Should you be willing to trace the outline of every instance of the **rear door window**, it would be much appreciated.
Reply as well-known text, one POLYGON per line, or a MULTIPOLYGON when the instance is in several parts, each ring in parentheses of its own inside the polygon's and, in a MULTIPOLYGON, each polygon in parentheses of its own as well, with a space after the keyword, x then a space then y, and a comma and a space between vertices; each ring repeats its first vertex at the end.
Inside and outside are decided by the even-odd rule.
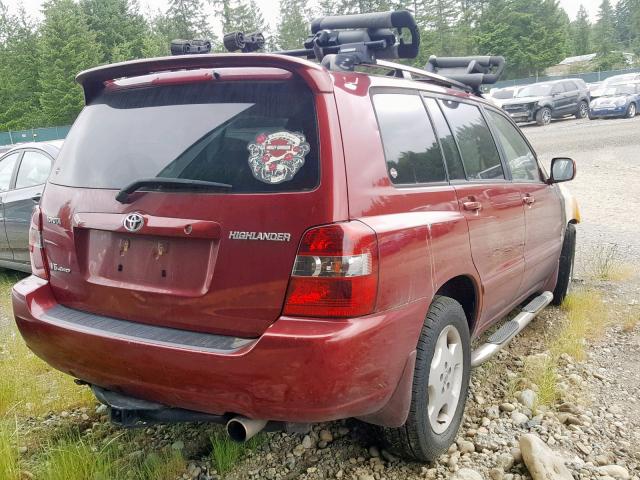
POLYGON ((17 175, 15 189, 38 185, 45 183, 49 174, 51 166, 51 160, 49 157, 42 153, 34 151, 26 151, 23 156, 17 175))
POLYGON ((187 179, 226 183, 233 186, 227 193, 263 193, 312 190, 319 182, 319 156, 313 93, 300 81, 245 81, 225 82, 213 80, 209 82, 132 88, 106 89, 82 111, 66 140, 51 178, 52 183, 76 187, 119 189, 139 179, 156 177, 187 179))
POLYGON ((380 93, 373 96, 373 101, 380 129, 385 155, 389 177, 394 184, 416 184, 446 181, 446 173, 440 148, 434 131, 420 96, 413 94, 380 93))
POLYGON ((499 154, 496 145, 480 110, 477 106, 451 100, 440 100, 439 102, 447 119, 458 145, 468 180, 497 180, 505 178, 499 154))

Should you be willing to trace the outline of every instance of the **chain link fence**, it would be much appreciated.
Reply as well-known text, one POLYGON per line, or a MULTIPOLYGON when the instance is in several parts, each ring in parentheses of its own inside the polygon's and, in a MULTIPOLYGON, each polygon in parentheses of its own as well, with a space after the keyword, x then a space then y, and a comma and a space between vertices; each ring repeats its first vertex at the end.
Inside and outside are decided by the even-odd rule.
POLYGON ((640 68, 633 68, 629 69, 615 70, 592 72, 572 74, 557 76, 537 76, 518 79, 500 81, 490 87, 493 88, 501 88, 525 85, 539 82, 564 79, 569 78, 581 78, 587 83, 593 83, 602 81, 609 77, 616 75, 632 73, 640 73, 640 68))
POLYGON ((72 126, 67 125, 63 126, 44 128, 38 128, 23 130, 0 132, 0 145, 10 145, 28 142, 38 142, 64 139, 72 126))

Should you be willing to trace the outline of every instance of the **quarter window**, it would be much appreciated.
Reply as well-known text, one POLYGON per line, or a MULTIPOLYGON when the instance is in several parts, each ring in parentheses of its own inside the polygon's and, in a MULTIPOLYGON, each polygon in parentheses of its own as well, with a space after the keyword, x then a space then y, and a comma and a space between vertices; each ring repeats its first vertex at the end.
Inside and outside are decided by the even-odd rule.
POLYGON ((26 151, 20 164, 16 181, 15 189, 38 185, 45 183, 49 174, 51 166, 51 161, 49 157, 41 153, 33 151, 26 151))
POLYGON ((449 100, 445 100, 440 102, 458 145, 468 180, 504 179, 504 173, 498 152, 495 143, 478 107, 464 103, 449 100))
POLYGON ((540 173, 537 162, 533 154, 521 135, 516 129, 508 120, 498 113, 488 110, 488 115, 495 128, 498 139, 503 148, 509 168, 511 172, 513 180, 520 181, 540 181, 540 173))
POLYGON ((383 144, 389 177, 394 184, 410 184, 446 181, 446 174, 441 153, 433 128, 421 99, 418 95, 410 94, 376 94, 373 98, 383 144))
POLYGON ((21 153, 17 152, 9 155, 0 161, 0 192, 8 191, 10 187, 11 180, 13 173, 15 164, 21 153))

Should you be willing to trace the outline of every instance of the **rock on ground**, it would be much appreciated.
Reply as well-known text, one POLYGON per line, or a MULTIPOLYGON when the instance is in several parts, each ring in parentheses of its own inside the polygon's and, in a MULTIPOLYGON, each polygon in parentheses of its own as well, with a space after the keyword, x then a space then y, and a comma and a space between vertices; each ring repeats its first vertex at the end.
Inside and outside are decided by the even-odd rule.
POLYGON ((524 462, 531 475, 534 480, 573 480, 573 476, 565 465, 563 460, 556 455, 536 434, 526 434, 521 436, 519 440, 520 448, 524 462))

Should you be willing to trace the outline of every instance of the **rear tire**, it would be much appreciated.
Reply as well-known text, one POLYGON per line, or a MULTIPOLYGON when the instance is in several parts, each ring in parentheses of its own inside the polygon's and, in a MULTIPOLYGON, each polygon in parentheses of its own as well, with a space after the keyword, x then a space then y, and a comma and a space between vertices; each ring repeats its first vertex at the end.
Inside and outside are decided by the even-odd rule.
POLYGON ((626 114, 626 118, 634 118, 637 112, 637 108, 635 103, 630 103, 630 105, 628 107, 626 114))
POLYGON ((551 303, 557 306, 563 302, 569 289, 572 278, 574 264, 576 240, 576 229, 574 224, 568 224, 566 230, 559 261, 558 279, 553 294, 554 297, 551 303))
POLYGON ((426 462, 433 461, 446 451, 456 438, 463 414, 467 395, 470 375, 470 340, 467 319, 460 303, 448 297, 436 296, 425 319, 417 346, 416 364, 414 371, 410 412, 404 425, 397 428, 382 428, 382 434, 392 451, 408 459, 426 462))
POLYGON ((579 103, 577 113, 576 111, 575 117, 578 119, 584 119, 589 117, 589 107, 587 102, 583 100, 579 103))
POLYGON ((552 116, 552 112, 550 108, 548 107, 544 107, 542 108, 536 112, 535 119, 536 119, 536 123, 541 126, 549 125, 551 121, 552 116))

